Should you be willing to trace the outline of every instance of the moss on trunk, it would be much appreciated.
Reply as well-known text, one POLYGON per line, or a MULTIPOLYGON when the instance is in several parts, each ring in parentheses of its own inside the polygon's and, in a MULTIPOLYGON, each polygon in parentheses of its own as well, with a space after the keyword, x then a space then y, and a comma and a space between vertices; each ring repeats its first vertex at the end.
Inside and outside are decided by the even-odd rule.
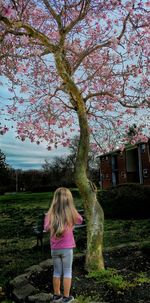
POLYGON ((85 266, 88 271, 104 269, 103 250, 103 236, 104 216, 103 211, 97 199, 96 190, 95 186, 88 180, 87 175, 87 167, 89 147, 89 130, 87 118, 87 114, 83 106, 81 108, 79 103, 78 110, 78 114, 80 129, 80 137, 77 156, 75 170, 75 180, 80 192, 83 199, 84 206, 87 225, 87 243, 86 262, 85 266))

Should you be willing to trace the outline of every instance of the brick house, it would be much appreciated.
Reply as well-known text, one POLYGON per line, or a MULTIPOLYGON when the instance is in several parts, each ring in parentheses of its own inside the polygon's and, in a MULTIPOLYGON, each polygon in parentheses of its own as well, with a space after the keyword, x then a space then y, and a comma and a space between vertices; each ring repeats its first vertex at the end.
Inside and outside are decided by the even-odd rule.
POLYGON ((122 151, 118 150, 99 156, 100 160, 100 185, 102 189, 106 189, 119 184, 128 183, 137 183, 146 185, 150 185, 150 140, 146 143, 139 143, 135 145, 129 145, 122 151))

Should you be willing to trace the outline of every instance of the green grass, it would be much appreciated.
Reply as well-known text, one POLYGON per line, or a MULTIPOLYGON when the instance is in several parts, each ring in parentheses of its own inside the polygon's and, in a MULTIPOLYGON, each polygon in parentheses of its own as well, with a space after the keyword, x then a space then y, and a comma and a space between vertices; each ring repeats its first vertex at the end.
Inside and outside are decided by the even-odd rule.
POLYGON ((128 281, 121 275, 116 272, 118 271, 113 268, 109 268, 99 271, 95 272, 91 272, 88 276, 89 278, 93 278, 100 281, 100 282, 105 283, 110 287, 117 291, 120 290, 125 290, 125 289, 133 286, 133 283, 132 283, 128 281))
POLYGON ((49 193, 45 192, 47 193, 23 193, 9 194, 1 196, 0 197, 0 202, 1 206, 0 207, 5 209, 8 206, 23 208, 27 208, 41 207, 45 209, 49 209, 48 208, 52 199, 53 193, 49 193))
POLYGON ((150 279, 145 272, 138 273, 136 277, 130 281, 126 278, 123 275, 119 274, 117 270, 113 268, 110 268, 95 272, 91 272, 88 276, 88 278, 93 278, 102 283, 104 283, 108 285, 109 287, 114 289, 114 291, 122 291, 131 287, 135 287, 139 284, 148 283, 150 284, 150 279))
POLYGON ((136 242, 141 242, 141 246, 144 241, 150 242, 150 221, 146 219, 145 220, 141 219, 143 220, 107 220, 105 221, 104 234, 104 247, 114 246, 117 245, 124 243, 129 244, 127 243, 136 242))
MULTIPOLYGON (((48 209, 52 200, 53 193, 18 193, 16 194, 11 194, 0 196, 0 247, 1 245, 0 256, 1 269, 0 276, 0 286, 4 286, 8 281, 17 275, 23 272, 25 268, 29 267, 31 265, 36 264, 50 257, 49 240, 49 234, 44 235, 44 250, 42 254, 40 250, 36 250, 36 238, 33 233, 33 227, 36 223, 39 215, 42 212, 46 212, 48 209)), ((81 199, 77 193, 73 191, 75 198, 75 203, 78 208, 82 207, 81 199)))

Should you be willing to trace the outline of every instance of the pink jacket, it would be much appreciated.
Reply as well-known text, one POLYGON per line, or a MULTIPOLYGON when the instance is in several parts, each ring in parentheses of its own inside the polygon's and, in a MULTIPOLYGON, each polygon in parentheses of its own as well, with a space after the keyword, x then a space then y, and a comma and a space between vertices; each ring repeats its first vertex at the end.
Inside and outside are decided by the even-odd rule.
MULTIPOLYGON (((73 233, 73 228, 75 227, 70 227, 65 230, 63 234, 60 238, 56 238, 55 236, 50 237, 50 243, 51 249, 59 249, 72 248, 76 247, 76 246, 73 233)), ((49 220, 47 215, 45 216, 44 225, 44 229, 45 231, 49 231, 49 220)), ((76 224, 82 224, 83 219, 81 215, 79 214, 76 224)))

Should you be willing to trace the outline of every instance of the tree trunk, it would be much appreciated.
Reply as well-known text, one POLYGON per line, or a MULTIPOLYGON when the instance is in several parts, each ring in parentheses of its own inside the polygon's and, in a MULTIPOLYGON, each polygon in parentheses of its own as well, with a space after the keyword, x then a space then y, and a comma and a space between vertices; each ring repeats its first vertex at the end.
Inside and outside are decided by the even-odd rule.
POLYGON ((86 111, 82 109, 78 109, 78 115, 80 127, 80 137, 77 156, 75 168, 75 181, 83 199, 86 220, 87 226, 87 243, 86 262, 85 266, 87 271, 99 270, 104 268, 103 251, 103 236, 104 216, 102 208, 97 200, 96 189, 94 185, 88 180, 87 175, 87 166, 89 146, 89 130, 87 120, 87 116, 86 111))
MULTIPOLYGON (((86 269, 89 271, 95 270, 99 270, 104 268, 104 264, 102 252, 103 244, 103 224, 104 218, 103 211, 97 200, 96 193, 95 189, 92 184, 87 177, 87 167, 89 148, 89 132, 88 119, 86 107, 81 93, 79 89, 71 77, 68 69, 68 65, 66 65, 66 61, 64 59, 64 53, 63 55, 60 49, 59 51, 55 53, 55 60, 57 69, 60 76, 63 80, 70 98, 70 101, 73 107, 77 112, 80 130, 80 137, 75 168, 75 181, 78 188, 80 192, 84 202, 85 215, 87 223, 87 242, 86 265, 86 269)), ((70 66, 69 70, 71 70, 70 66)))

